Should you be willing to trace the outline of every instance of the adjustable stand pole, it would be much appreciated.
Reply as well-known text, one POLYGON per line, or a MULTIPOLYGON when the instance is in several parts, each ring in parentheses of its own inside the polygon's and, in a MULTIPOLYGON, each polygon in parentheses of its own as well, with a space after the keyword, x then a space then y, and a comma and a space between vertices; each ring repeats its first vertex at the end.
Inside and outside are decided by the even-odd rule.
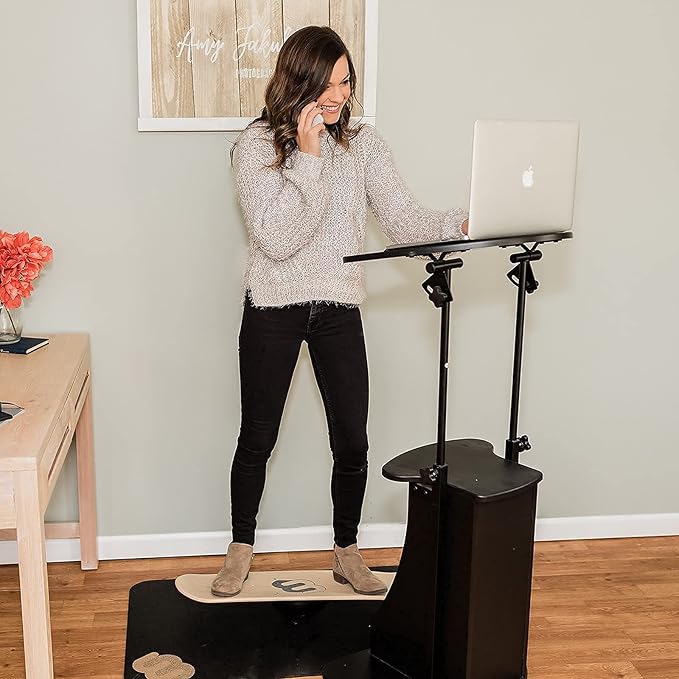
POLYGON ((510 261, 518 265, 507 274, 510 280, 518 287, 513 367, 513 373, 509 433, 505 448, 505 459, 518 463, 520 453, 531 448, 528 435, 518 436, 518 419, 521 371, 525 316, 525 308, 526 294, 530 294, 536 291, 539 284, 533 274, 530 262, 540 260, 542 255, 535 245, 531 250, 522 245, 524 252, 517 253, 510 255, 510 261))
POLYGON ((439 363, 438 421, 437 452, 436 466, 443 466, 445 462, 446 419, 447 405, 448 367, 450 316, 450 304, 453 300, 450 284, 451 278, 451 269, 461 268, 463 263, 462 259, 457 258, 449 260, 441 259, 430 262, 426 265, 426 271, 432 274, 422 285, 434 305, 441 310, 440 348, 439 363))
POLYGON ((437 565, 434 572, 433 585, 435 600, 435 614, 431 623, 433 627, 430 666, 432 670, 432 679, 436 679, 434 673, 438 666, 437 655, 441 647, 440 635, 442 615, 441 604, 442 598, 439 593, 441 564, 442 524, 443 499, 447 482, 448 467, 445 454, 449 357, 450 329, 450 305, 453 300, 451 288, 451 270, 463 267, 463 261, 458 258, 447 260, 441 258, 427 264, 426 269, 432 275, 422 286, 435 306, 441 310, 439 362, 439 381, 436 461, 431 467, 419 470, 423 482, 432 486, 435 521, 434 561, 437 565))

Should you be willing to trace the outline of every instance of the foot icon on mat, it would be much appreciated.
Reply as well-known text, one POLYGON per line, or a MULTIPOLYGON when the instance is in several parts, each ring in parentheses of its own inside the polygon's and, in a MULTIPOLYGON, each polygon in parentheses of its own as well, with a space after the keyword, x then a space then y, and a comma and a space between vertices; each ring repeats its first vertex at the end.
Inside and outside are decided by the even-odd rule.
POLYGON ((145 674, 146 679, 189 679, 195 675, 195 668, 191 665, 183 662, 178 656, 167 654, 161 655, 155 652, 146 655, 136 660, 132 663, 132 667, 135 671, 140 672, 145 674))

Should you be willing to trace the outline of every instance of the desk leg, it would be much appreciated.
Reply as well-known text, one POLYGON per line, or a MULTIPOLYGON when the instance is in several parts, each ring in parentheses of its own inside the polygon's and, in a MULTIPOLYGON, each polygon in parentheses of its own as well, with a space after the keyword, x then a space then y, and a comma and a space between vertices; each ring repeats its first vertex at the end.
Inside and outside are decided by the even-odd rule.
POLYGON ((86 570, 92 570, 98 568, 96 505, 96 483, 94 465, 94 456, 91 391, 90 387, 83 406, 76 428, 76 447, 80 529, 81 569, 86 570))
POLYGON ((26 674, 26 679, 53 679, 53 670, 48 586, 43 516, 41 509, 39 486, 36 471, 14 471, 17 535, 19 562, 20 588, 24 646, 26 674))

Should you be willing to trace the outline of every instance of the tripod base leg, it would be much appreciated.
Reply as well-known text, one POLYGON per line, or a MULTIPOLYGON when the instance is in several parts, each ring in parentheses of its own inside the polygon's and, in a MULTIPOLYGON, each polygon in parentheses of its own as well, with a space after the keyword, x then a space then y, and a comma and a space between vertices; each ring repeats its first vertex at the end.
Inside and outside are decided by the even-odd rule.
POLYGON ((339 658, 326 665, 323 669, 323 679, 410 679, 412 678, 394 669, 372 656, 369 649, 339 658))

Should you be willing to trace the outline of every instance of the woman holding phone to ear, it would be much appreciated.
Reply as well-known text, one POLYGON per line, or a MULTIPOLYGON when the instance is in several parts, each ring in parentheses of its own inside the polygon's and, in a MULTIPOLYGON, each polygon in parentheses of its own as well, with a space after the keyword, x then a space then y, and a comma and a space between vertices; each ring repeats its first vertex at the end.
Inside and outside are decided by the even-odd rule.
POLYGON ((212 583, 212 594, 231 597, 241 590, 252 560, 257 515, 265 481, 267 463, 276 442, 282 413, 302 342, 306 340, 326 414, 333 461, 331 492, 333 507, 334 552, 333 567, 335 579, 363 594, 384 594, 384 584, 365 566, 356 543, 367 478, 368 371, 359 305, 366 298, 361 264, 343 264, 343 256, 362 251, 368 205, 388 238, 394 242, 464 239, 467 213, 460 209, 443 212, 424 209, 412 198, 394 166, 388 146, 370 125, 349 126, 357 79, 350 55, 341 38, 328 27, 309 26, 294 33, 282 46, 273 75, 267 87, 263 112, 238 138, 232 156, 237 189, 249 236, 249 257, 243 283, 244 310, 239 339, 241 398, 241 426, 231 472, 231 506, 233 537, 222 568, 212 583))

